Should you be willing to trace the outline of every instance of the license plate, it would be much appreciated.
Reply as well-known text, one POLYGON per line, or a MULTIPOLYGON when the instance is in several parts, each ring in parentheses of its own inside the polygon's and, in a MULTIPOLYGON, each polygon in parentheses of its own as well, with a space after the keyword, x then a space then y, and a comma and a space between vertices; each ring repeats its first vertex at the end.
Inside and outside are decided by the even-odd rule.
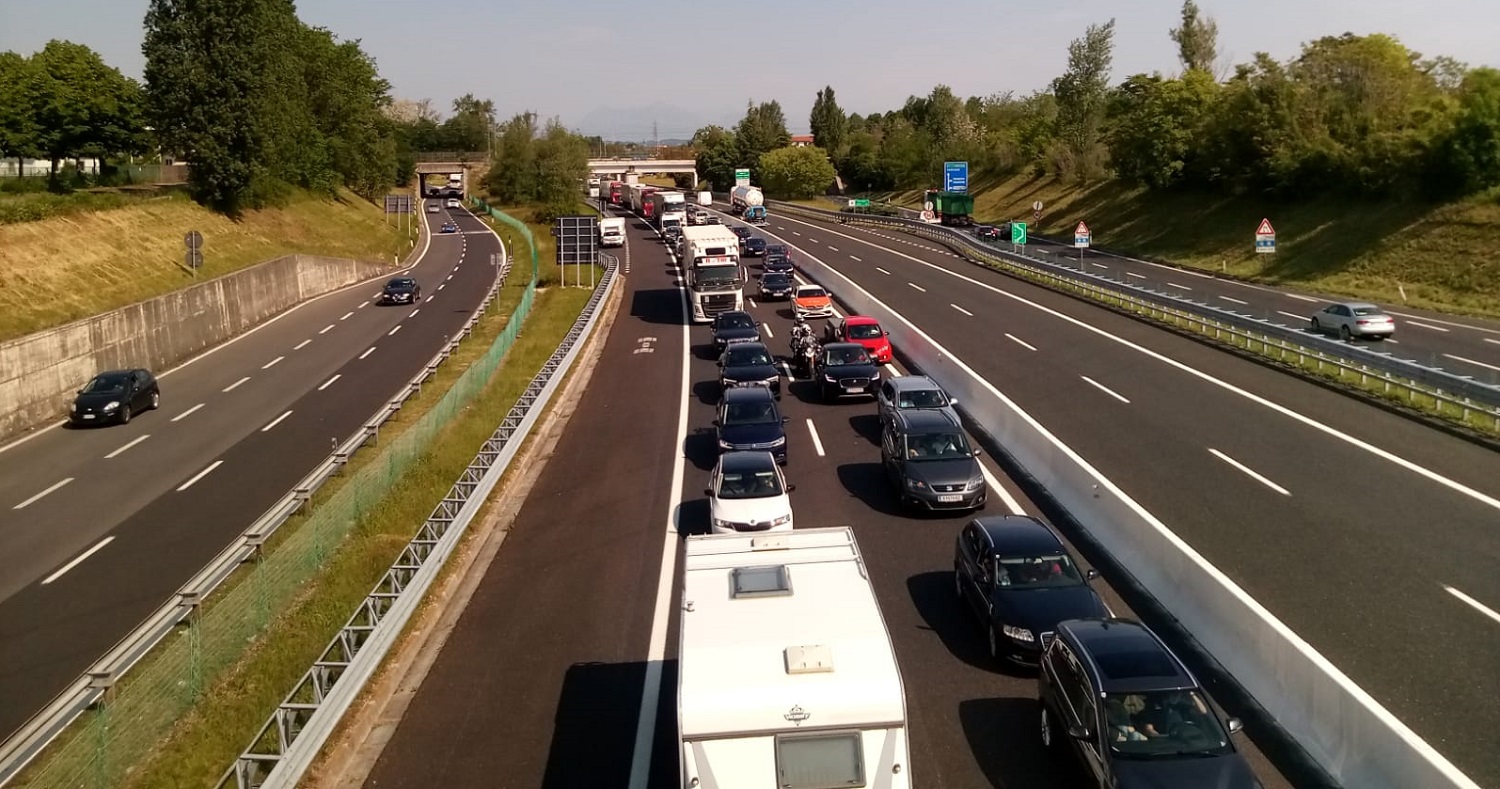
POLYGON ((853 393, 862 392, 865 388, 861 386, 846 386, 845 391, 849 393, 853 393))
POLYGON ((962 495, 939 495, 937 499, 939 503, 956 503, 962 500, 962 495))
POLYGON ((83 419, 88 420, 94 419, 96 415, 92 414, 85 414, 84 416, 83 414, 83 419))

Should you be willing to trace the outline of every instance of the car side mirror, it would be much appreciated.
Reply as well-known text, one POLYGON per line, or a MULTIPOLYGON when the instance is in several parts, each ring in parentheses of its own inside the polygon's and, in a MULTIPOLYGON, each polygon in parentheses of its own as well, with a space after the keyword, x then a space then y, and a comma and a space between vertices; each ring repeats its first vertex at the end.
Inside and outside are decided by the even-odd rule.
POLYGON ((788 424, 790 420, 790 417, 784 416, 781 419, 782 424, 788 424))
POLYGON ((959 400, 950 398, 949 405, 955 407, 959 404, 959 400))
POLYGON ((704 488, 704 495, 710 498, 714 496, 712 488, 704 488))
POLYGON ((1232 716, 1226 722, 1228 732, 1231 734, 1237 733, 1243 729, 1243 725, 1241 720, 1232 716))
POLYGON ((1093 580, 1098 578, 1099 574, 1097 570, 1092 568, 1087 570, 1085 575, 1087 580, 1093 580))
POLYGON ((1068 735, 1074 739, 1082 741, 1093 741, 1093 733, 1087 726, 1079 725, 1073 725, 1068 728, 1068 735))
POLYGON ((883 335, 887 337, 890 335, 889 331, 887 330, 883 330, 883 335))
POLYGON ((981 449, 976 448, 972 452, 972 457, 979 457, 982 453, 981 449))
POLYGON ((717 427, 721 426, 720 425, 720 420, 716 419, 712 421, 712 426, 717 427))
POLYGON ((789 483, 785 486, 788 493, 796 491, 796 485, 793 483, 789 483))
POLYGON ((716 361, 716 366, 721 367, 721 369, 724 365, 724 361, 721 359, 716 361))

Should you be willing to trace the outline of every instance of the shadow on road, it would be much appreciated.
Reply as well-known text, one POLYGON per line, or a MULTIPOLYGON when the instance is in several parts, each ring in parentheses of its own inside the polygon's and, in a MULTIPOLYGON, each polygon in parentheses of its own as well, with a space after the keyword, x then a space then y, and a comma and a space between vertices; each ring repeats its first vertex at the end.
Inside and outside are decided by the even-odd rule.
POLYGON ((547 789, 572 789, 583 786, 624 786, 629 783, 641 690, 645 674, 645 662, 615 664, 599 663, 579 663, 571 666, 565 676, 554 722, 554 732, 541 785, 547 789))
POLYGON ((1039 733, 1040 703, 1034 698, 986 698, 962 701, 958 709, 959 720, 972 753, 992 786, 1013 789, 1083 786, 1083 774, 1041 746, 1039 733))

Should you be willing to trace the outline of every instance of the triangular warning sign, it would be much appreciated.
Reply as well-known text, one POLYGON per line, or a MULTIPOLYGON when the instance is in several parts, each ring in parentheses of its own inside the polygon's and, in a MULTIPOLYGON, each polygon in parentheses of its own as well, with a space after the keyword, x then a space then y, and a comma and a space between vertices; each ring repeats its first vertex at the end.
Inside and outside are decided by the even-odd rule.
POLYGON ((1274 235, 1275 231, 1268 218, 1263 218, 1256 232, 1257 235, 1274 235))
POLYGON ((1090 231, 1084 221, 1080 221, 1075 229, 1075 235, 1090 235, 1090 231))

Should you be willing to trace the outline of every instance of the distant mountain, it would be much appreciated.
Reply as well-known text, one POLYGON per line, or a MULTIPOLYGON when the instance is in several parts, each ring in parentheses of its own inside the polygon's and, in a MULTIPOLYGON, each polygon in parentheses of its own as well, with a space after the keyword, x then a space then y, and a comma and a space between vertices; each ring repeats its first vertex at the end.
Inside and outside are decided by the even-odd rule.
POLYGON ((664 144, 671 144, 668 140, 685 141, 699 128, 713 124, 731 126, 738 121, 743 111, 716 112, 709 110, 690 111, 673 105, 658 103, 647 106, 625 108, 607 107, 596 108, 587 114, 573 127, 582 134, 590 136, 597 135, 613 141, 650 141, 653 133, 653 123, 664 144))

